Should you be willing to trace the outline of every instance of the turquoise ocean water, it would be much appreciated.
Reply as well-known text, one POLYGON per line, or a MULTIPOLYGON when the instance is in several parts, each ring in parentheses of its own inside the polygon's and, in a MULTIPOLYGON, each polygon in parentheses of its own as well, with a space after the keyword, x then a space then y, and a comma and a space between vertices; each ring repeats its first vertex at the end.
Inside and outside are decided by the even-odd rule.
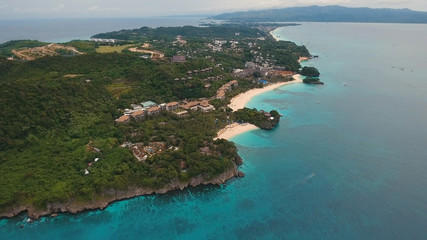
POLYGON ((10 220, 0 220, 0 239, 427 239, 427 65, 425 60, 427 56, 427 25, 327 23, 305 23, 301 26, 282 28, 275 31, 274 35, 306 45, 311 52, 320 56, 304 64, 319 68, 324 86, 311 86, 300 84, 289 85, 255 97, 247 106, 265 110, 276 109, 285 115, 277 129, 270 131, 257 130, 240 135, 232 139, 237 145, 244 162, 240 169, 246 173, 245 178, 232 180, 219 187, 200 187, 164 195, 139 197, 114 203, 104 210, 86 212, 73 215, 64 213, 55 218, 48 217, 34 223, 25 223, 25 214, 10 220))

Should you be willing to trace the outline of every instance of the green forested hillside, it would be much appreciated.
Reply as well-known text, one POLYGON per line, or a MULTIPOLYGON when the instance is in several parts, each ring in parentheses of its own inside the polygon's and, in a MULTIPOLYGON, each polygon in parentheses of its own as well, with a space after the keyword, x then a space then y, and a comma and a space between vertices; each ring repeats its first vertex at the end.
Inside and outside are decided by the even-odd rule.
POLYGON ((260 36, 264 33, 257 29, 248 27, 222 26, 212 26, 208 28, 204 28, 191 26, 186 26, 182 27, 163 27, 155 28, 143 27, 139 29, 127 30, 123 30, 106 33, 102 33, 92 36, 95 38, 115 39, 126 40, 136 40, 140 41, 153 40, 173 40, 178 34, 188 39, 195 39, 206 38, 210 39, 214 38, 235 39, 253 38, 254 37, 260 36), (237 36, 236 33, 240 33, 237 36))
POLYGON ((0 46, 0 51, 8 53, 0 56, 0 183, 0 214, 19 206, 31 206, 43 210, 51 203, 86 202, 100 200, 110 194, 111 190, 125 190, 131 187, 144 187, 158 189, 173 181, 187 182, 193 178, 198 177, 209 180, 234 167, 238 157, 235 145, 225 140, 213 140, 218 130, 233 121, 250 121, 263 126, 273 126, 265 115, 250 111, 233 114, 227 111, 226 105, 230 97, 250 88, 257 87, 256 74, 238 77, 238 87, 226 93, 225 100, 214 99, 218 89, 236 77, 232 72, 237 68, 244 68, 246 63, 271 66, 264 71, 276 71, 272 68, 299 71, 298 56, 311 56, 306 48, 290 42, 278 42, 259 29, 247 27, 229 27, 197 28, 193 27, 152 29, 142 28, 132 35, 132 30, 109 33, 97 37, 126 39, 116 44, 163 52, 165 57, 157 59, 145 59, 144 53, 132 52, 124 48, 121 53, 97 53, 95 49, 104 44, 87 41, 73 41, 62 45, 76 48, 79 54, 74 56, 40 56, 31 61, 25 58, 10 60, 5 59, 13 49, 39 46, 45 44, 31 41, 11 41, 0 46), (209 99, 217 110, 207 113, 189 111, 187 117, 178 117, 175 113, 164 111, 156 116, 150 116, 142 121, 133 120, 126 124, 115 124, 115 120, 134 104, 152 100, 158 104, 175 101, 199 99, 209 99), (138 144, 156 153, 139 162, 129 147, 138 144), (187 56, 185 62, 175 63, 170 60, 175 55, 187 56), (176 34, 186 35, 186 41, 179 43, 175 41, 176 34), (152 149, 156 146, 161 146, 160 151, 152 149), (216 37, 221 37, 219 44, 216 37))
POLYGON ((128 106, 132 103, 147 100, 163 101, 176 100, 181 97, 201 96, 211 94, 195 88, 184 92, 185 87, 175 83, 172 77, 176 74, 183 74, 186 68, 209 67, 205 61, 189 62, 179 68, 170 64, 162 64, 140 59, 133 54, 87 54, 71 58, 57 57, 48 57, 34 61, 23 62, 4 61, 0 63, 0 104, 1 108, 0 121, 0 185, 0 209, 4 210, 13 205, 26 204, 37 206, 41 208, 50 202, 63 202, 73 199, 88 200, 109 189, 126 189, 129 185, 146 186, 156 188, 176 178, 184 180, 202 173, 208 177, 222 172, 231 166, 236 155, 234 145, 225 141, 213 144, 212 139, 220 125, 213 124, 215 119, 225 118, 224 114, 206 116, 195 113, 184 121, 168 114, 139 123, 123 126, 116 126, 113 120, 121 114, 117 110, 121 105, 128 106), (179 148, 179 150, 155 156, 147 162, 137 162, 128 149, 118 146, 125 141, 164 141, 179 148), (130 86, 130 91, 121 95, 117 100, 109 90, 117 79, 125 79, 121 83, 130 86), (205 145, 223 152, 223 157, 201 155, 197 150, 205 145), (91 168, 89 176, 84 176, 84 168, 97 157, 101 159, 91 168), (187 173, 181 173, 180 168, 181 160, 189 167, 187 173), (97 152, 87 149, 90 142, 102 152, 97 152), (136 129, 140 129, 141 135, 132 136, 136 129), (73 73, 78 77, 66 77, 73 73), (172 142, 169 135, 175 135, 172 142))

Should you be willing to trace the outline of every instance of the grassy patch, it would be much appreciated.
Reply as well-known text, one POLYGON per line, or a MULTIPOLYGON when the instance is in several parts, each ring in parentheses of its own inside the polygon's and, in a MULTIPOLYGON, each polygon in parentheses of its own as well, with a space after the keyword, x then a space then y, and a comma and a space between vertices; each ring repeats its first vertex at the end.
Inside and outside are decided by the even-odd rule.
POLYGON ((115 46, 101 46, 96 49, 96 52, 101 53, 111 53, 116 52, 120 53, 121 52, 125 49, 133 45, 117 45, 115 46))
POLYGON ((85 76, 82 74, 65 74, 67 75, 63 75, 63 77, 68 78, 73 78, 85 76))
POLYGON ((132 89, 132 85, 122 80, 117 80, 111 84, 106 86, 108 92, 109 91, 116 99, 118 98, 123 94, 127 93, 132 89))

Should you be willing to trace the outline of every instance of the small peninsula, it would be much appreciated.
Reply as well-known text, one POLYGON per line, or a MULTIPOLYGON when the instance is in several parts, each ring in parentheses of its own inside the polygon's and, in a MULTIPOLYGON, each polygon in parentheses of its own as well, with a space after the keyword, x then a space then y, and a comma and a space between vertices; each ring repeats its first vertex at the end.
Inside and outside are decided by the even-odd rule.
POLYGON ((280 120, 280 114, 275 110, 247 109, 235 99, 290 83, 303 81, 296 74, 301 72, 300 58, 311 58, 306 48, 287 41, 276 41, 269 33, 277 25, 253 24, 227 24, 202 27, 180 27, 142 28, 97 34, 87 41, 79 40, 58 44, 27 40, 11 41, 0 45, 0 103, 2 107, 0 138, 0 217, 12 217, 26 211, 30 218, 37 219, 42 216, 64 212, 74 213, 90 209, 105 208, 110 202, 147 194, 160 194, 193 186, 224 183, 228 179, 245 175, 236 168, 242 161, 234 144, 220 134, 231 125, 246 125, 264 129, 273 129, 280 120))

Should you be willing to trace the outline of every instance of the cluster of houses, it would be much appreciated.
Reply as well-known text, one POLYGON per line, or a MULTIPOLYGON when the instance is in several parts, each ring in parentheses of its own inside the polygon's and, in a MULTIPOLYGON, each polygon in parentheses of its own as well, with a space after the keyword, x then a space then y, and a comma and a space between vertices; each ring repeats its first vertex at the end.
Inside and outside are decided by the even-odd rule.
POLYGON ((98 42, 103 43, 115 43, 118 41, 115 39, 108 39, 94 38, 90 38, 90 41, 98 42))
POLYGON ((124 114, 114 121, 118 124, 127 123, 132 120, 139 121, 144 120, 148 116, 154 116, 159 114, 163 111, 171 112, 180 117, 188 116, 189 110, 194 111, 199 110, 203 112, 207 112, 215 110, 214 106, 210 104, 206 99, 195 101, 190 101, 172 102, 160 104, 159 105, 151 101, 144 102, 140 105, 136 104, 132 104, 133 109, 125 109, 124 114))
MULTIPOLYGON (((144 161, 149 157, 157 153, 159 153, 165 150, 166 148, 166 143, 164 142, 151 142, 146 146, 145 147, 143 143, 131 143, 127 142, 122 145, 122 147, 128 147, 131 151, 138 161, 144 161)), ((177 150, 177 147, 175 147, 175 150, 177 150)))
POLYGON ((224 79, 224 76, 223 75, 220 75, 216 76, 212 76, 202 79, 204 81, 215 81, 224 79))
POLYGON ((182 45, 181 46, 186 44, 187 42, 187 41, 183 39, 181 35, 177 35, 176 37, 176 41, 173 42, 174 47, 175 46, 178 45, 182 45))
MULTIPOLYGON (((125 109, 124 114, 114 121, 118 124, 127 123, 132 120, 139 121, 144 120, 148 116, 154 116, 159 114, 163 111, 171 112, 175 114, 180 117, 188 116, 189 112, 187 111, 200 111, 206 113, 215 110, 215 107, 209 103, 208 99, 198 99, 200 100, 191 101, 171 102, 169 103, 157 104, 151 101, 142 102, 141 104, 133 104, 131 105, 133 109, 125 109)), ((217 92, 216 99, 224 100, 226 92, 231 91, 233 88, 238 87, 238 82, 236 79, 225 84, 219 88, 217 92)))
POLYGON ((213 68, 211 67, 207 67, 209 68, 199 69, 198 71, 198 69, 187 71, 187 75, 194 75, 192 74, 196 75, 200 73, 200 74, 212 72, 213 70, 213 68))
POLYGON ((295 72, 291 71, 287 71, 286 69, 275 66, 274 65, 269 58, 264 59, 264 58, 260 56, 256 57, 255 61, 247 62, 245 64, 245 68, 243 69, 234 69, 233 75, 236 77, 243 78, 248 77, 252 75, 256 72, 259 72, 262 77, 272 76, 275 77, 281 77, 288 78, 295 74, 295 72))
POLYGON ((238 87, 238 82, 237 80, 233 80, 225 84, 217 90, 216 100, 217 99, 224 100, 226 92, 231 91, 233 88, 238 87))
POLYGON ((208 112, 215 110, 214 106, 210 104, 209 104, 208 100, 204 99, 196 101, 185 101, 181 102, 180 108, 187 110, 195 111, 199 110, 205 113, 208 112))
MULTIPOLYGON (((150 101, 143 102, 140 104, 131 104, 132 109, 125 109, 124 114, 114 121, 118 124, 127 123, 132 120, 139 121, 144 120, 148 116, 154 116, 159 114, 163 111, 171 112, 181 117, 187 116, 190 113, 187 111, 200 111, 206 113, 215 110, 215 107, 209 103, 209 99, 200 99, 193 101, 188 101, 186 100, 178 102, 173 102, 158 104, 154 102, 150 101)), ((232 80, 219 88, 215 97, 217 99, 224 100, 226 92, 230 91, 234 88, 238 87, 238 80, 232 80)))
MULTIPOLYGON (((211 51, 215 52, 219 52, 223 51, 223 45, 227 43, 230 43, 231 45, 231 49, 237 49, 237 45, 240 43, 236 41, 229 41, 229 42, 225 40, 214 40, 213 43, 207 43, 206 45, 211 51)), ((238 36, 237 34, 236 36, 238 36)))
POLYGON ((126 123, 133 119, 138 120, 142 120, 146 118, 144 117, 158 115, 162 110, 171 111, 172 111, 178 108, 179 104, 178 102, 164 103, 159 105, 151 101, 145 101, 147 102, 142 102, 140 105, 136 104, 132 104, 133 109, 125 109, 124 113, 122 116, 115 120, 117 124, 118 123, 126 123))
POLYGON ((228 41, 224 41, 216 40, 215 39, 214 44, 209 43, 205 45, 210 49, 210 50, 214 52, 218 52, 222 51, 222 45, 226 43, 228 41))

